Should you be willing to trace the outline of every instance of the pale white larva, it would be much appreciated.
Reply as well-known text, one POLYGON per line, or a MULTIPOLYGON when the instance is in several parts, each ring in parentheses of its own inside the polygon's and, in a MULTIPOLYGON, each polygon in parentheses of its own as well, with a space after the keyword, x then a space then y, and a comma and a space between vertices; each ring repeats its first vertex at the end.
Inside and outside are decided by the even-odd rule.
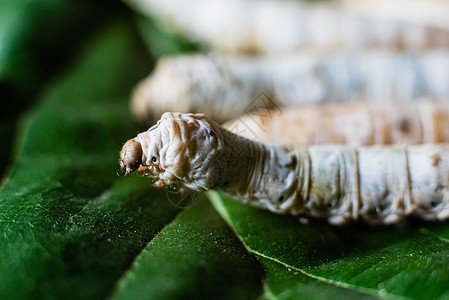
POLYGON ((355 146, 396 144, 409 145, 427 143, 449 143, 449 101, 440 101, 424 100, 411 103, 382 102, 378 103, 366 102, 362 101, 351 103, 311 105, 304 106, 283 108, 278 111, 261 109, 248 114, 239 116, 233 120, 224 124, 223 127, 240 135, 264 143, 279 143, 305 146, 321 144, 343 144, 355 146))
POLYGON ((133 94, 131 104, 133 113, 141 120, 152 124, 166 111, 195 112, 204 113, 215 121, 222 122, 229 120, 241 114, 257 109, 260 92, 266 93, 272 105, 287 106, 334 102, 353 101, 364 99, 374 102, 393 101, 404 102, 425 97, 433 97, 437 99, 449 99, 449 83, 446 79, 449 75, 449 51, 437 51, 425 53, 407 54, 396 52, 372 51, 355 55, 342 52, 322 54, 308 52, 272 57, 256 57, 216 55, 188 55, 164 58, 159 61, 154 71, 137 86, 133 94))
POLYGON ((331 1, 327 3, 312 4, 305 1, 243 0, 192 0, 187 2, 180 0, 127 0, 128 3, 140 11, 162 21, 164 25, 183 35, 212 49, 225 52, 278 53, 307 48, 332 49, 364 49, 372 47, 407 48, 414 50, 448 46, 449 24, 448 17, 449 5, 444 1, 403 1, 402 5, 397 5, 397 1, 384 1, 379 4, 375 1, 362 1, 364 5, 357 5, 357 1, 345 4, 349 1, 331 1), (369 9, 365 9, 370 2, 369 9))
POLYGON ((348 146, 326 146, 296 147, 267 145, 252 141, 232 133, 200 114, 165 113, 155 126, 127 142, 121 152, 121 167, 128 173, 138 170, 145 175, 159 178, 155 185, 159 187, 181 181, 189 189, 199 191, 215 189, 248 203, 278 213, 296 215, 302 214, 325 218, 333 224, 343 224, 349 221, 361 219, 371 223, 396 223, 411 215, 433 220, 442 220, 449 217, 449 144, 433 144, 405 147, 386 147, 356 148, 348 146))

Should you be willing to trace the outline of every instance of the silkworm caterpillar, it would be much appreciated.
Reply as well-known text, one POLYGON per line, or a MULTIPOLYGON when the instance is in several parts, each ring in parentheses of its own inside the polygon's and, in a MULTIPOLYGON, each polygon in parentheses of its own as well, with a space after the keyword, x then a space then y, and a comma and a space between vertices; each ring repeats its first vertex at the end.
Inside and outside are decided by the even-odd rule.
POLYGON ((289 106, 328 102, 354 101, 364 99, 376 102, 394 99, 398 102, 408 102, 412 99, 419 99, 423 97, 432 97, 436 99, 449 99, 449 91, 449 53, 444 51, 416 54, 405 54, 379 51, 374 51, 355 55, 344 53, 324 54, 302 53, 272 57, 234 57, 222 55, 188 55, 161 59, 154 71, 135 88, 131 102, 132 111, 140 121, 153 124, 165 111, 200 112, 221 123, 257 107, 257 97, 262 91, 270 100, 271 104, 279 106, 289 106))
POLYGON ((449 12, 449 3, 444 0, 415 0, 411 1, 405 0, 379 0, 374 2, 370 0, 340 0, 339 3, 344 7, 346 12, 369 18, 375 18, 381 20, 397 21, 406 24, 412 24, 424 26, 428 26, 434 28, 439 28, 443 30, 449 30, 449 25, 447 15, 449 12), (407 12, 404 11, 404 7, 407 7, 407 12))
POLYGON ((224 129, 219 125, 201 114, 164 113, 155 126, 126 142, 122 149, 120 164, 127 174, 138 170, 144 175, 160 178, 154 185, 160 187, 181 181, 188 189, 199 191, 214 189, 223 192, 244 202, 278 213, 295 215, 304 214, 315 217, 327 218, 331 224, 340 224, 359 219, 372 223, 396 223, 411 215, 433 220, 443 220, 449 217, 449 144, 433 144, 405 147, 365 147, 358 148, 336 145, 301 147, 262 144, 242 137, 224 129))
POLYGON ((427 143, 449 143, 449 103, 428 100, 409 103, 395 103, 389 102, 377 103, 361 102, 338 104, 326 104, 284 108, 280 111, 260 110, 238 117, 222 126, 242 136, 264 143, 273 143, 292 144, 301 146, 323 144, 344 144, 356 146, 378 144, 400 144, 407 145, 427 143))
POLYGON ((323 49, 384 47, 409 48, 416 50, 448 46, 449 39, 448 5, 441 1, 408 1, 402 6, 389 4, 390 1, 384 1, 382 7, 371 4, 371 10, 388 12, 380 17, 366 12, 370 10, 361 9, 362 5, 354 6, 354 2, 346 6, 344 2, 327 4, 312 4, 299 1, 277 1, 269 0, 259 1, 237 0, 192 0, 187 2, 180 0, 167 0, 162 2, 157 0, 127 0, 126 2, 144 14, 160 19, 168 27, 192 40, 205 45, 212 49, 225 52, 276 53, 314 47, 323 49), (404 7, 406 7, 408 17, 404 18, 404 7), (409 13, 411 10, 419 13, 409 13))

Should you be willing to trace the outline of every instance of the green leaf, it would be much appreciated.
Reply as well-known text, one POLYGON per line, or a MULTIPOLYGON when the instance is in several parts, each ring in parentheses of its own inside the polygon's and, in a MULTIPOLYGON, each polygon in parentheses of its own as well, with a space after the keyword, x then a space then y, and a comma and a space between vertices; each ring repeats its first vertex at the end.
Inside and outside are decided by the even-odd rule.
POLYGON ((143 251, 125 277, 119 284, 113 299, 253 299, 262 292, 261 278, 254 260, 228 227, 205 199, 201 199, 199 203, 182 213, 157 236, 143 251))
POLYGON ((374 296, 384 298, 445 299, 449 298, 449 242, 446 238, 449 231, 447 224, 420 223, 403 228, 391 226, 374 227, 360 226, 335 227, 312 219, 308 225, 301 224, 295 217, 277 215, 248 206, 214 192, 209 194, 215 207, 250 251, 264 263, 268 288, 272 292, 278 290, 276 297, 282 297, 283 293, 281 289, 272 287, 278 285, 270 283, 270 277, 279 281, 280 272, 273 270, 285 268, 303 275, 298 278, 291 276, 282 282, 283 286, 292 286, 287 290, 297 296, 306 293, 312 292, 311 296, 320 298, 319 294, 324 292, 327 288, 312 288, 319 283, 342 288, 331 292, 324 298, 343 298, 350 291, 366 296, 374 296), (303 286, 304 275, 313 282, 303 286))
POLYGON ((276 299, 347 299, 373 299, 373 296, 352 289, 337 285, 322 279, 312 277, 301 270, 296 269, 260 255, 256 255, 263 267, 265 275, 265 291, 264 296, 269 299, 273 298, 276 299))
POLYGON ((90 33, 97 31, 100 26, 117 14, 118 10, 123 7, 113 2, 104 0, 91 1, 85 0, 42 0, 38 1, 26 0, 0 0, 0 84, 3 89, 8 84, 16 93, 26 96, 31 95, 42 81, 62 65, 67 63, 69 55, 74 53, 90 33), (107 4, 108 9, 104 9, 107 4))
POLYGON ((146 46, 152 55, 157 58, 162 56, 179 54, 181 53, 190 52, 198 49, 198 46, 174 33, 169 30, 156 20, 141 16, 135 18, 139 32, 146 46))
POLYGON ((15 166, 0 193, 0 299, 52 298, 93 299, 103 298, 111 292, 115 283, 132 262, 136 254, 169 222, 177 215, 179 209, 165 201, 165 191, 152 189, 150 181, 137 177, 126 178, 117 176, 118 164, 118 150, 125 139, 136 132, 135 124, 130 120, 127 99, 133 84, 148 71, 145 66, 150 62, 131 27, 125 22, 120 22, 100 35, 70 72, 60 80, 52 85, 34 112, 30 114, 23 126, 19 157, 15 166))
POLYGON ((0 111, 0 137, 3 146, 0 152, 0 177, 8 165, 10 157, 14 134, 18 117, 37 99, 36 95, 45 83, 71 61, 85 41, 101 28, 108 20, 117 15, 121 6, 114 2, 103 0, 41 0, 37 1, 25 0, 0 0, 0 97, 2 104, 0 111), (109 9, 104 9, 106 4, 109 9))

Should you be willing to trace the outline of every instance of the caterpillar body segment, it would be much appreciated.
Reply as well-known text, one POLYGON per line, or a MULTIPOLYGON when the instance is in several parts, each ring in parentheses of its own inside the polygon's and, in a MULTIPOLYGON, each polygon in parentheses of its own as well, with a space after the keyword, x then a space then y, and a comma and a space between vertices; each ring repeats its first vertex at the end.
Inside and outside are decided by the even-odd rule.
POLYGON ((261 1, 243 0, 192 0, 188 2, 177 0, 158 1, 154 0, 126 0, 130 5, 145 14, 160 20, 172 30, 212 49, 222 52, 283 53, 300 49, 346 49, 389 48, 420 50, 447 46, 449 41, 448 34, 449 24, 447 17, 449 7, 445 1, 385 1, 372 3, 365 1, 360 5, 355 1, 340 1, 328 3, 311 4, 300 1, 281 1, 265 0, 261 1))
POLYGON ((375 103, 388 101, 403 102, 429 97, 439 100, 449 98, 449 82, 444 79, 449 77, 449 53, 445 51, 434 51, 429 53, 409 54, 395 52, 371 51, 355 55, 342 52, 332 54, 302 53, 270 57, 256 57, 216 55, 188 55, 163 58, 157 65, 154 71, 137 85, 132 96, 131 106, 133 112, 141 121, 153 124, 165 111, 195 112, 204 113, 217 122, 224 122, 255 109, 262 105, 276 107, 347 101, 351 102, 366 99, 375 103))
POLYGON ((162 58, 158 63, 154 71, 136 86, 131 97, 131 109, 135 116, 142 122, 152 123, 160 117, 166 111, 197 112, 205 113, 211 118, 220 122, 228 120, 238 113, 244 112, 250 101, 261 91, 269 92, 267 88, 270 84, 271 76, 268 69, 268 65, 256 63, 258 59, 247 57, 230 57, 215 55, 187 55, 170 58, 162 58))
POLYGON ((449 103, 444 101, 424 100, 411 103, 402 103, 384 102, 380 103, 360 102, 337 104, 325 104, 283 108, 279 111, 262 110, 237 117, 222 126, 245 137, 264 143, 278 143, 299 145, 303 146, 321 144, 346 144, 354 146, 379 144, 383 145, 390 144, 396 144, 409 145, 427 143, 440 143, 449 142, 449 103))
POLYGON ((416 0, 412 1, 404 0, 379 0, 375 2, 368 0, 339 0, 339 2, 347 11, 361 16, 386 20, 395 20, 402 23, 411 25, 412 24, 424 26, 428 26, 434 28, 439 28, 443 30, 449 30, 449 28, 446 16, 449 11, 449 3, 444 0, 416 0), (407 12, 405 12, 403 8, 407 6, 407 12))
POLYGON ((342 224, 355 220, 362 220, 372 223, 396 223, 412 215, 431 220, 443 220, 449 216, 449 144, 432 144, 406 147, 402 146, 385 147, 379 146, 361 148, 337 145, 328 145, 301 147, 262 144, 239 136, 221 127, 201 114, 165 113, 157 124, 146 132, 140 134, 122 149, 121 165, 126 171, 129 162, 141 162, 139 170, 142 174, 159 178, 155 185, 159 187, 180 181, 189 189, 199 191, 214 189, 221 191, 244 202, 278 213, 296 215, 303 214, 315 217, 326 218, 333 224, 342 224), (131 159, 127 147, 139 142, 142 149, 131 159))

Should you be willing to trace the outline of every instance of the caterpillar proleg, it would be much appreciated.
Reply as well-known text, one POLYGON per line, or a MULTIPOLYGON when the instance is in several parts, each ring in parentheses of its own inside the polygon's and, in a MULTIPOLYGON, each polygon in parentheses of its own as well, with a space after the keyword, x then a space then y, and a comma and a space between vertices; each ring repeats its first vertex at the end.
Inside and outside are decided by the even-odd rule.
POLYGON ((152 73, 138 84, 134 91, 131 104, 133 113, 141 120, 153 124, 166 111, 193 112, 205 113, 209 117, 220 123, 231 119, 252 109, 261 91, 269 96, 271 102, 278 106, 289 106, 333 102, 354 101, 365 99, 374 102, 392 101, 404 102, 425 97, 431 97, 438 99, 449 99, 449 82, 445 79, 449 77, 449 53, 445 51, 411 54, 383 51, 371 51, 355 55, 343 52, 320 54, 307 52, 273 57, 257 57, 214 55, 186 55, 161 59, 152 73))
POLYGON ((234 134, 201 114, 164 113, 156 125, 125 143, 121 152, 120 166, 127 173, 138 171, 144 175, 160 178, 154 185, 160 187, 181 181, 188 189, 199 191, 216 189, 242 201, 277 213, 296 215, 303 214, 327 219, 331 224, 340 224, 359 219, 372 223, 396 223, 411 215, 433 220, 443 220, 449 217, 449 144, 433 144, 404 147, 356 147, 332 145, 301 147, 262 144, 234 134))
POLYGON ((352 103, 311 105, 285 108, 279 111, 262 109, 246 115, 239 116, 233 120, 224 124, 223 127, 233 131, 238 130, 239 135, 264 143, 275 143, 292 144, 301 146, 323 144, 344 144, 356 146, 363 145, 378 145, 397 144, 408 145, 428 143, 449 143, 449 102, 426 100, 409 103, 386 102, 376 103, 360 101, 352 103))

